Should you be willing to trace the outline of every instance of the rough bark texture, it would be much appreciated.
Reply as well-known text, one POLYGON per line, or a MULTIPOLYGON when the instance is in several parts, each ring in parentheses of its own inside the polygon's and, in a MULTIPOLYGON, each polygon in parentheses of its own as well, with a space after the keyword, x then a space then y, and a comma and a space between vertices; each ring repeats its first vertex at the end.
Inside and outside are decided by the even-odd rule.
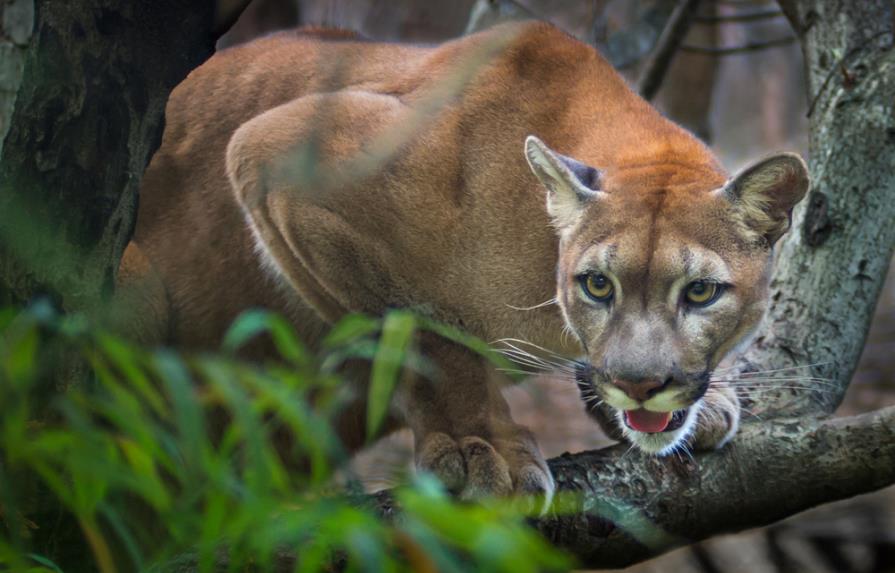
POLYGON ((895 182, 895 105, 895 52, 893 48, 893 3, 889 0, 871 0, 859 2, 794 0, 781 3, 802 43, 805 58, 810 108, 810 165, 813 181, 812 192, 794 214, 792 230, 779 249, 777 270, 771 288, 773 307, 759 336, 741 363, 746 370, 813 364, 813 375, 831 380, 832 385, 821 384, 814 393, 788 389, 763 393, 761 401, 750 406, 757 414, 829 414, 839 404, 858 361, 895 244, 895 182))
POLYGON ((9 130, 18 91, 22 81, 26 49, 31 41, 34 19, 34 9, 33 0, 6 0, 2 5, 2 29, 0 29, 0 156, 2 156, 3 143, 9 130))
POLYGON ((750 424, 728 448, 716 453, 699 454, 691 458, 652 458, 627 451, 626 445, 552 459, 551 468, 561 490, 581 492, 585 511, 573 516, 543 519, 538 525, 546 537, 576 556, 584 567, 620 567, 644 560, 676 547, 716 535, 766 525, 820 504, 872 491, 895 482, 895 407, 852 418, 835 418, 820 422, 804 418, 778 420, 768 424, 750 424))
POLYGON ((135 220, 138 185, 142 172, 160 141, 164 107, 170 90, 213 51, 214 1, 163 0, 151 2, 119 2, 112 0, 8 0, 2 3, 5 36, 0 44, 0 112, 3 140, 0 162, 0 304, 27 301, 36 294, 50 294, 64 309, 84 309, 102 299, 111 290, 117 265, 135 220))

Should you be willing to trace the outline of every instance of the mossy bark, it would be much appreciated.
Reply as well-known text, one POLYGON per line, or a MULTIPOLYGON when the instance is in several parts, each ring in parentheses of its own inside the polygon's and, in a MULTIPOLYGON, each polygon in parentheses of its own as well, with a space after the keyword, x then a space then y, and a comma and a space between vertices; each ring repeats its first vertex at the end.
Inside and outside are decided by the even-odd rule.
POLYGON ((118 264, 135 222, 139 180, 161 138, 165 103, 172 88, 213 52, 215 1, 162 0, 150 2, 119 2, 112 0, 8 0, 2 2, 4 35, 0 40, 0 118, 3 138, 0 159, 0 303, 25 303, 37 295, 49 295, 63 310, 88 309, 106 299, 112 290, 118 264))

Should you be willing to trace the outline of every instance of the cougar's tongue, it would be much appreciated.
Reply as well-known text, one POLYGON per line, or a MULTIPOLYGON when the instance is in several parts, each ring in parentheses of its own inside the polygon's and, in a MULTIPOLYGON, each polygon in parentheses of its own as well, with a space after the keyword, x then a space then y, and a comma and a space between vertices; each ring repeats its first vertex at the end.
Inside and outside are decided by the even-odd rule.
POLYGON ((671 412, 654 412, 642 409, 630 410, 625 411, 626 419, 628 424, 632 429, 643 432, 652 433, 662 432, 669 424, 672 414, 671 412))

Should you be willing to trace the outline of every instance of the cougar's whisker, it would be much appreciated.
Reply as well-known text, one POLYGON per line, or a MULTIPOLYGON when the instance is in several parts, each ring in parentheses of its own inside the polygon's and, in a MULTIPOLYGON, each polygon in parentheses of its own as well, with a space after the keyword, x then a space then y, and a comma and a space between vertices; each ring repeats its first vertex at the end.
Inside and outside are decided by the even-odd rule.
POLYGON ((517 362, 530 364, 540 366, 548 366, 548 364, 543 361, 531 357, 527 355, 505 350, 499 352, 506 357, 517 362))
POLYGON ((763 420, 760 416, 756 414, 751 410, 746 408, 741 405, 740 406, 740 410, 755 418, 760 421, 764 421, 763 420))
POLYGON ((572 366, 569 364, 552 361, 524 351, 516 348, 509 349, 498 349, 499 352, 514 361, 527 363, 533 365, 537 365, 546 368, 556 370, 572 370, 572 366))
MULTIPOLYGON (((679 452, 683 452, 690 460, 692 464, 697 464, 692 452, 687 444, 686 440, 679 443, 676 447, 676 456, 679 452)), ((682 463, 685 460, 681 459, 682 463)))
POLYGON ((509 374, 515 374, 531 376, 536 375, 541 373, 535 372, 531 371, 515 369, 505 368, 496 368, 497 371, 509 374))
POLYGON ((509 304, 505 304, 505 306, 511 309, 519 311, 529 311, 534 310, 548 306, 552 305, 557 304, 558 300, 554 297, 543 302, 532 306, 526 307, 517 307, 509 304))
POLYGON ((776 377, 772 378, 748 378, 742 379, 732 378, 710 379, 711 381, 715 381, 733 383, 752 383, 761 384, 777 382, 809 382, 816 385, 835 386, 840 386, 834 380, 821 378, 809 377, 776 377))
POLYGON ((764 386, 772 387, 781 384, 803 385, 811 387, 835 387, 838 385, 826 383, 822 381, 815 381, 808 379, 801 379, 783 379, 761 380, 756 381, 750 380, 716 379, 711 379, 709 384, 723 384, 727 386, 742 386, 744 385, 757 387, 764 386))
POLYGON ((792 386, 777 386, 773 387, 753 388, 745 387, 736 389, 744 392, 748 396, 760 394, 766 394, 775 390, 788 390, 810 392, 820 394, 832 394, 836 393, 833 389, 792 386))
POLYGON ((517 364, 534 368, 543 373, 560 373, 573 374, 574 371, 563 366, 533 361, 529 359, 522 357, 510 355, 505 355, 509 360, 517 364))
POLYGON ((781 372, 777 373, 754 373, 735 375, 736 378, 741 379, 762 379, 766 378, 775 379, 783 377, 807 377, 824 380, 831 380, 833 379, 806 372, 801 373, 797 372, 781 372))
POLYGON ((829 388, 839 388, 839 384, 825 380, 818 380, 815 378, 767 378, 769 379, 751 380, 713 380, 713 382, 725 382, 731 386, 738 384, 748 384, 754 386, 776 386, 778 382, 788 383, 803 382, 807 385, 814 386, 821 386, 829 388))
MULTIPOLYGON (((803 365, 798 365, 774 369, 745 372, 741 375, 764 374, 776 372, 781 372, 791 370, 810 368, 817 366, 821 366, 830 364, 834 361, 824 361, 826 362, 821 362, 803 365)), ((732 366, 721 368, 716 368, 714 372, 723 372, 737 369, 740 366, 732 366)))
POLYGON ((524 351, 515 345, 526 345, 541 351, 561 361, 573 364, 577 362, 561 355, 556 352, 525 340, 514 338, 504 338, 496 340, 495 342, 506 344, 506 345, 521 351, 524 351))
POLYGON ((533 354, 514 347, 498 349, 497 351, 505 355, 511 356, 515 356, 543 364, 552 364, 552 362, 533 354))
POLYGON ((624 460, 636 446, 632 443, 628 449, 620 456, 619 461, 620 462, 624 460))

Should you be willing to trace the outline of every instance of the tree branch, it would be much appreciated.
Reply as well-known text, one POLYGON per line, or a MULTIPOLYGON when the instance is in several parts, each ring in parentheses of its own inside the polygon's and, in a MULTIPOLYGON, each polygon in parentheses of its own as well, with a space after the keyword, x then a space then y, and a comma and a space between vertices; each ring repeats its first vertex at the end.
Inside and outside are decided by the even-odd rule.
MULTIPOLYGON (((806 419, 783 419, 768 423, 749 423, 733 442, 718 452, 701 453, 688 458, 674 457, 657 458, 631 451, 626 444, 595 451, 564 455, 549 461, 559 491, 580 494, 581 510, 573 515, 550 516, 534 522, 545 538, 577 557, 582 568, 611 568, 624 567, 715 535, 764 526, 820 504, 869 492, 895 483, 895 407, 850 418, 806 419)), ((387 491, 374 495, 380 511, 389 517, 401 514, 387 491)))
POLYGON ((545 536, 577 556, 584 567, 619 567, 642 561, 676 547, 717 535, 762 526, 826 502, 847 498, 895 483, 895 407, 855 417, 822 420, 793 419, 747 425, 734 442, 719 452, 696 454, 692 459, 652 458, 642 454, 626 453, 626 445, 554 459, 550 463, 560 490, 581 492, 585 511, 578 515, 541 520, 539 527, 545 536))
POLYGON ((727 47, 712 47, 688 45, 683 45, 679 47, 682 52, 713 56, 722 56, 760 51, 771 48, 789 45, 796 41, 795 36, 790 36, 769 41, 759 42, 727 47))
POLYGON ((213 34, 215 38, 219 38, 225 34, 236 22, 252 0, 217 0, 214 17, 213 34))
POLYGON ((716 24, 739 23, 745 23, 772 19, 783 16, 783 12, 778 9, 743 13, 727 15, 715 15, 705 16, 697 15, 693 21, 698 24, 716 24))
POLYGON ((674 56, 687 33, 695 15, 700 0, 681 0, 670 17, 638 82, 638 93, 648 101, 656 95, 669 68, 674 56))

